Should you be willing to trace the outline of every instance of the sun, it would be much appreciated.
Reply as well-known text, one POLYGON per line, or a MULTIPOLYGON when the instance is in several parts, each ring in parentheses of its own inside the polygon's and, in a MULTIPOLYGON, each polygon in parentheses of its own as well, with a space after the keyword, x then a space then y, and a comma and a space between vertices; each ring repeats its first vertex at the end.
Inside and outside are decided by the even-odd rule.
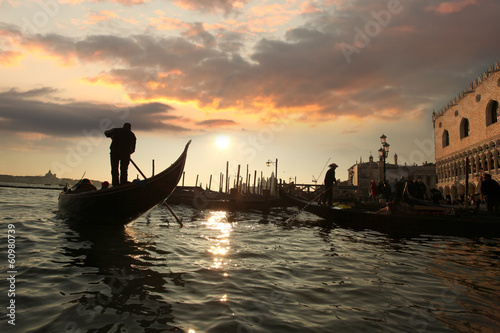
POLYGON ((229 137, 225 135, 218 135, 216 139, 216 144, 218 148, 222 150, 222 149, 226 149, 229 145, 229 137))

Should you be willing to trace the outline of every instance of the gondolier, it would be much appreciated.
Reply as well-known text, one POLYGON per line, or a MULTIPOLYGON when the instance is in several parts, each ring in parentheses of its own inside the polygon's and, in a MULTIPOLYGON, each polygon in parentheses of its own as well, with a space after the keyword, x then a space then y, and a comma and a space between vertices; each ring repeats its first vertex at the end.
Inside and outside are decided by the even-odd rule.
POLYGON ((337 164, 333 163, 329 165, 329 170, 326 172, 324 180, 325 190, 324 196, 322 202, 324 204, 331 206, 333 202, 333 184, 336 183, 335 173, 335 169, 338 167, 337 164))
POLYGON ((130 162, 130 155, 135 152, 136 142, 135 134, 131 130, 131 123, 125 123, 122 128, 113 128, 104 132, 105 136, 111 138, 112 142, 110 148, 111 172, 112 176, 112 185, 116 186, 120 184, 126 184, 128 181, 128 166, 130 162))

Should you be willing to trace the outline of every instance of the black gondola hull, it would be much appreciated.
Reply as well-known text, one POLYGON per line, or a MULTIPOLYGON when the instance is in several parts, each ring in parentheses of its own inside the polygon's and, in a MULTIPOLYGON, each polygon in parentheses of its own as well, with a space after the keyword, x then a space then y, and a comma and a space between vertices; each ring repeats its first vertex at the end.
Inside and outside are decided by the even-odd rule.
POLYGON ((136 219, 146 213, 165 200, 175 189, 182 175, 187 157, 188 143, 180 157, 168 168, 156 175, 147 179, 105 189, 80 193, 60 192, 58 203, 60 216, 91 222, 111 224, 126 224, 136 219))
POLYGON ((454 212, 451 214, 444 214, 441 212, 434 212, 430 211, 417 213, 413 212, 393 212, 381 213, 357 210, 323 206, 292 195, 280 188, 280 195, 294 205, 304 210, 322 218, 331 223, 340 227, 350 228, 356 230, 372 230, 399 236, 438 235, 460 236, 467 237, 484 237, 493 238, 500 237, 500 217, 496 215, 484 212, 454 212))

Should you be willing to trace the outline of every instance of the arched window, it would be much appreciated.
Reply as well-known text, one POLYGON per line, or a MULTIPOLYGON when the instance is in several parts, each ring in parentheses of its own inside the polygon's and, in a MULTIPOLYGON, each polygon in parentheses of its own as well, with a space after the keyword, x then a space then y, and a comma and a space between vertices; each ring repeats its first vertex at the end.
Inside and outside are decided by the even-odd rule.
POLYGON ((469 136, 470 134, 469 122, 467 118, 463 118, 460 125, 460 138, 462 139, 469 136))
POLYGON ((446 130, 444 130, 442 138, 442 146, 443 148, 449 146, 449 132, 446 130))
POLYGON ((488 104, 487 108, 486 109, 486 125, 488 126, 498 122, 498 109, 499 105, 498 101, 494 100, 491 100, 488 104))

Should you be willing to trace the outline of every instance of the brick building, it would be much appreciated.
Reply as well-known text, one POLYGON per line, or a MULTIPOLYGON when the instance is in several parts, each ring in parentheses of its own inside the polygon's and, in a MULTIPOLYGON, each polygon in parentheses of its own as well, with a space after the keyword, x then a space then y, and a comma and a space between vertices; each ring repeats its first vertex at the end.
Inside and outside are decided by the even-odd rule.
POLYGON ((500 177, 500 120, 499 116, 500 86, 500 67, 497 61, 489 70, 480 75, 467 89, 463 91, 438 112, 433 114, 433 119, 435 148, 436 170, 438 177, 438 189, 445 195, 451 194, 452 199, 456 199, 465 194, 466 174, 468 172, 468 194, 477 193, 484 173, 489 173, 498 181, 500 177))

